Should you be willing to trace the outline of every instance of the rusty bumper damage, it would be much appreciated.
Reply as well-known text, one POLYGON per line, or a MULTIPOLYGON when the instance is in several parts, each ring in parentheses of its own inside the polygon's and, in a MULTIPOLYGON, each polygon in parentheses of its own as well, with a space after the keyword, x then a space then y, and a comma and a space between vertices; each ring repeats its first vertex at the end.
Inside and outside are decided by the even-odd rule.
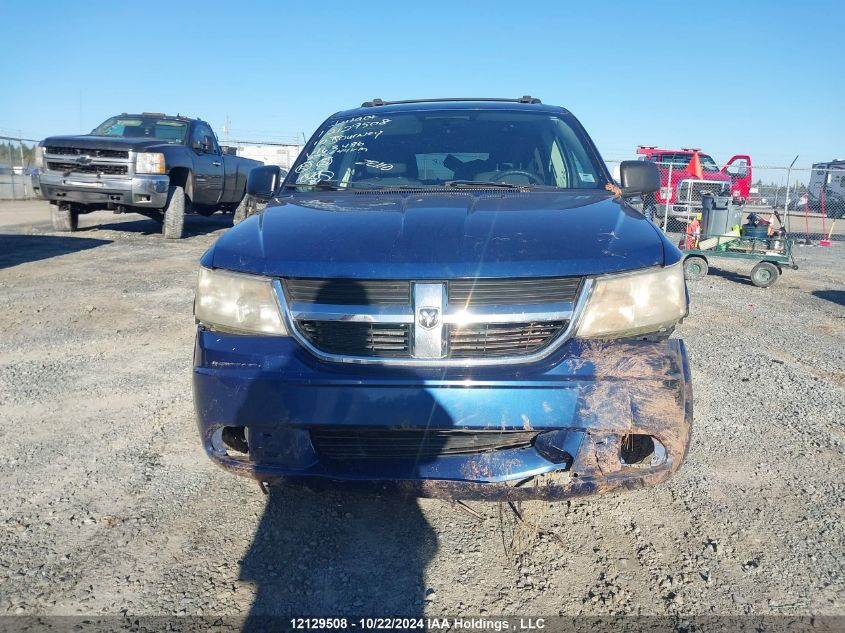
MULTIPOLYGON (((491 375, 455 376, 410 387, 404 383, 384 385, 384 377, 372 376, 370 381, 335 375, 279 387, 280 375, 270 376, 273 391, 245 383, 268 378, 253 368, 246 376, 232 377, 237 368, 213 369, 200 363, 195 368, 195 396, 204 447, 211 460, 230 472, 271 484, 298 484, 317 490, 353 487, 394 494, 434 498, 496 501, 537 499, 550 501, 640 488, 662 483, 680 467, 690 444, 692 417, 692 388, 683 342, 672 339, 658 342, 572 343, 562 357, 545 367, 497 381, 491 375), (387 427, 393 419, 399 426, 421 424, 413 414, 414 401, 409 399, 413 389, 425 391, 438 412, 423 412, 429 429, 447 425, 454 429, 536 430, 538 438, 531 447, 433 459, 407 468, 394 462, 345 464, 323 460, 311 444, 309 431, 320 424, 363 424, 377 414, 387 427), (235 452, 220 441, 222 427, 239 424, 262 431, 283 429, 287 438, 276 453, 235 452), (626 450, 635 436, 652 438, 655 450, 647 459, 626 463, 626 450), (258 398, 262 405, 228 408, 220 404, 241 398, 258 398), (542 437, 561 447, 562 459, 552 457, 540 446, 542 437), (325 401, 343 401, 343 406, 326 409, 325 401), (495 411, 502 412, 492 425, 488 421, 495 411), (329 409, 344 420, 324 415, 329 409), (270 416, 268 406, 280 414, 270 416), (400 413, 399 402, 408 406, 400 413)), ((213 358, 198 353, 200 362, 213 358)))

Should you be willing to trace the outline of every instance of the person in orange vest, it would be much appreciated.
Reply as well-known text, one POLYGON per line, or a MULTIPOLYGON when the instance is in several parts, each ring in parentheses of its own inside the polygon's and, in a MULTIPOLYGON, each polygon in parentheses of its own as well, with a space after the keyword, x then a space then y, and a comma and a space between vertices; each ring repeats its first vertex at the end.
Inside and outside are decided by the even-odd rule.
POLYGON ((694 249, 698 247, 699 239, 700 239, 701 227, 700 221, 702 217, 702 213, 697 213, 693 221, 688 224, 686 231, 685 248, 688 249, 694 249))

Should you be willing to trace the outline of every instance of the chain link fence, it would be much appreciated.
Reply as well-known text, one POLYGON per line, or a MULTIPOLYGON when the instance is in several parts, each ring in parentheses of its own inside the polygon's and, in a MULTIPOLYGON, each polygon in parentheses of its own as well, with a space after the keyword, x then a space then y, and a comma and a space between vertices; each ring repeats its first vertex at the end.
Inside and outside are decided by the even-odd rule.
MULTIPOLYGON (((764 225, 768 222, 776 229, 783 227, 797 244, 828 244, 845 242, 845 160, 834 160, 809 167, 763 166, 754 165, 751 173, 732 174, 730 165, 718 172, 716 166, 702 178, 692 176, 686 163, 658 163, 662 168, 664 184, 659 193, 631 201, 668 234, 683 236, 701 211, 707 195, 715 195, 718 211, 724 211, 725 204, 732 220, 741 225, 756 221, 764 225), (737 177, 746 176, 741 195, 737 198, 737 177), (714 180, 714 173, 721 181, 714 180)), ((13 135, 0 136, 0 199, 28 199, 33 197, 32 177, 38 173, 35 148, 40 141, 13 135)), ((296 142, 228 140, 224 142, 235 153, 289 169, 303 146, 296 142)), ((607 160, 608 166, 618 181, 619 160, 607 160)))
POLYGON ((0 136, 0 200, 9 199, 28 199, 33 197, 32 178, 33 171, 37 167, 34 162, 34 149, 39 141, 31 139, 19 138, 8 136, 0 136))
MULTIPOLYGON (((736 196, 736 182, 699 179, 689 173, 687 167, 661 164, 663 185, 658 195, 632 200, 634 204, 668 234, 683 236, 694 219, 702 212, 705 196, 713 195, 720 210, 727 210, 730 217, 739 225, 757 222, 764 226, 768 223, 776 230, 783 228, 797 244, 828 244, 845 242, 845 161, 838 160, 825 163, 816 163, 811 167, 753 166, 751 182, 743 196, 736 196)), ((620 160, 607 160, 608 166, 617 178, 620 160)))

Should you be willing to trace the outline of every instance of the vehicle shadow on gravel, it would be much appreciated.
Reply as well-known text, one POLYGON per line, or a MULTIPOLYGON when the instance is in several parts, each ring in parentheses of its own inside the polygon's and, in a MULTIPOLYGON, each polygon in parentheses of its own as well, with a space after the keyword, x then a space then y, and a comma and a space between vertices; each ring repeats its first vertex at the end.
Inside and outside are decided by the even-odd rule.
MULTIPOLYGON (((425 593, 425 570, 437 551, 437 534, 426 520, 416 500, 398 492, 381 496, 375 488, 371 491, 333 488, 329 483, 327 491, 318 494, 299 487, 273 486, 251 547, 241 563, 241 579, 255 584, 257 594, 244 631, 273 630, 274 626, 263 619, 269 616, 306 617, 423 617, 425 593)), ((307 403, 286 401, 277 389, 254 382, 239 409, 238 422, 246 424, 262 415, 261 411, 273 411, 281 420, 326 420, 344 423, 344 433, 323 444, 323 465, 351 476, 412 480, 420 478, 426 464, 440 454, 447 440, 443 434, 426 432, 421 440, 409 439, 396 429, 418 428, 424 419, 428 429, 448 429, 456 423, 430 392, 419 387, 423 376, 393 367, 385 378, 396 387, 405 379, 413 389, 396 389, 392 394, 371 395, 377 404, 367 404, 348 390, 307 403), (375 411, 392 411, 389 426, 371 426, 375 411)), ((330 282, 319 291, 315 304, 331 304, 343 292, 350 305, 366 305, 369 301, 365 288, 353 282, 330 282)), ((364 349, 373 341, 366 328, 349 329, 344 342, 353 350, 364 349)))
POLYGON ((76 237, 64 237, 47 235, 0 234, 0 269, 7 268, 30 262, 47 259, 94 248, 111 243, 111 240, 76 237))
POLYGON ((837 290, 817 290, 812 292, 813 296, 823 299, 841 306, 845 306, 845 291, 837 290))
POLYGON ((319 494, 301 488, 271 487, 266 508, 257 529, 251 548, 241 563, 241 579, 255 584, 256 596, 243 631, 267 630, 270 617, 344 616, 369 617, 389 616, 422 617, 425 587, 424 571, 437 550, 437 535, 424 517, 417 502, 412 499, 361 492, 347 493, 324 492, 319 494))
POLYGON ((748 275, 733 271, 717 268, 710 268, 707 274, 718 277, 737 283, 745 285, 753 286, 748 275))
MULTIPOLYGON (((189 215, 185 217, 183 239, 215 232, 224 229, 232 228, 232 216, 228 214, 217 214, 207 217, 196 215, 189 215)), ((148 218, 141 217, 137 219, 97 224, 79 228, 80 232, 99 230, 109 230, 136 233, 144 235, 160 235, 162 231, 162 223, 148 218)))

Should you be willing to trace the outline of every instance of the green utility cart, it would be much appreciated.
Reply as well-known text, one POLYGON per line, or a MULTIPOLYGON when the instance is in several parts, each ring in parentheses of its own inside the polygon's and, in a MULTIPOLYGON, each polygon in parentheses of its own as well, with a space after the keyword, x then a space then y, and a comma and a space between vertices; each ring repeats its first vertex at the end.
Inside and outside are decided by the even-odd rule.
POLYGON ((776 282, 784 268, 797 269, 792 252, 793 242, 787 235, 768 237, 750 237, 728 234, 707 237, 700 239, 697 248, 681 249, 685 256, 684 263, 685 276, 689 280, 700 279, 707 275, 711 258, 743 259, 757 262, 750 271, 750 280, 756 286, 764 288, 771 286, 776 282))

